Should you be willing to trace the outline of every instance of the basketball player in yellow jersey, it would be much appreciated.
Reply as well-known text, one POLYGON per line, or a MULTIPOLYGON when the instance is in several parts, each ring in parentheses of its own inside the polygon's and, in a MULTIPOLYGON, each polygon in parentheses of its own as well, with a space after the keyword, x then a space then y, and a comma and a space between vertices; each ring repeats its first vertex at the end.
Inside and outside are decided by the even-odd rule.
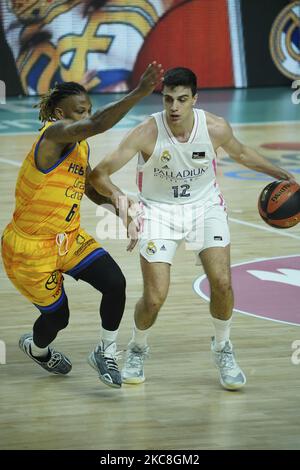
POLYGON ((100 312, 102 324, 101 342, 89 357, 89 364, 96 369, 101 380, 108 385, 117 388, 121 386, 121 378, 115 358, 117 332, 123 314, 125 302, 125 279, 119 267, 107 252, 88 234, 80 226, 80 203, 84 193, 97 204, 110 201, 98 195, 85 181, 90 169, 88 161, 89 147, 85 139, 111 128, 139 101, 154 90, 161 78, 161 65, 153 62, 144 73, 137 88, 120 100, 101 109, 91 116, 91 103, 85 89, 77 83, 68 82, 57 85, 44 96, 39 103, 40 117, 44 124, 39 136, 24 161, 19 174, 16 189, 16 206, 11 223, 5 228, 2 239, 2 255, 7 274, 17 289, 39 309, 40 315, 34 324, 32 332, 20 337, 19 346, 28 356, 48 371, 57 374, 67 374, 71 369, 71 362, 65 355, 48 347, 60 330, 67 326, 69 317, 68 301, 63 286, 63 272, 85 281, 102 293, 100 312))

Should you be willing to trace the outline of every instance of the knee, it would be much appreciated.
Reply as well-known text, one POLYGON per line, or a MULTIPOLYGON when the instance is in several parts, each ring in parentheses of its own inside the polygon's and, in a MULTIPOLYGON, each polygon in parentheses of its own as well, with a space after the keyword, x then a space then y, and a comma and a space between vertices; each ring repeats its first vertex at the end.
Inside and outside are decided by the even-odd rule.
POLYGON ((69 314, 59 317, 57 317, 56 320, 55 325, 56 325, 58 330, 61 330, 67 327, 69 323, 69 314))
POLYGON ((61 330, 67 327, 69 323, 69 310, 70 309, 66 308, 64 310, 56 311, 50 319, 49 317, 49 324, 51 321, 51 326, 55 328, 57 330, 61 330))
POLYGON ((63 329, 67 327, 69 323, 69 318, 70 314, 69 310, 68 303, 66 302, 59 308, 53 312, 52 313, 44 314, 44 318, 46 321, 48 325, 49 329, 58 331, 63 329))
POLYGON ((163 304, 165 300, 165 295, 159 292, 152 293, 147 295, 144 295, 144 303, 146 311, 154 315, 158 313, 163 304))
POLYGON ((117 270, 115 271, 110 273, 107 278, 106 280, 106 284, 105 289, 106 293, 115 293, 116 295, 120 295, 125 294, 126 286, 126 280, 121 270, 117 270))
POLYGON ((232 286, 230 277, 222 275, 214 279, 210 282, 211 291, 215 294, 222 297, 226 297, 232 294, 232 286))

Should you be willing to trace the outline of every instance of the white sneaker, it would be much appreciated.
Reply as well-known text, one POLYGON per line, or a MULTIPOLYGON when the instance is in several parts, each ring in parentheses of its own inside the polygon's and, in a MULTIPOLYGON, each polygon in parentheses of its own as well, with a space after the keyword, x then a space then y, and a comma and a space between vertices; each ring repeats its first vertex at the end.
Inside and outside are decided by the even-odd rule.
POLYGON ((145 358, 149 356, 149 348, 148 346, 141 348, 135 344, 131 344, 133 345, 129 345, 126 355, 125 363, 121 372, 121 375, 123 383, 132 384, 139 384, 145 382, 144 367, 144 362, 145 358))
POLYGON ((230 341, 226 342, 222 350, 215 350, 215 337, 212 337, 211 348, 213 359, 216 366, 219 370, 219 374, 220 382, 223 387, 228 390, 237 390, 243 387, 246 383, 246 379, 245 375, 241 369, 238 365, 235 358, 232 345, 230 341))

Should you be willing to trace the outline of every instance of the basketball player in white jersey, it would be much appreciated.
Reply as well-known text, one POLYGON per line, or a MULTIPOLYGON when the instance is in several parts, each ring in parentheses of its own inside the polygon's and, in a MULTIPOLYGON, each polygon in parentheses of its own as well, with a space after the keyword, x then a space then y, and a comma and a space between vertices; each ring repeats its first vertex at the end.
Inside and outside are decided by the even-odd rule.
MULTIPOLYGON (((195 107, 197 99, 197 83, 195 74, 190 69, 176 68, 166 72, 163 83, 164 111, 155 114, 129 132, 116 150, 105 158, 91 173, 90 182, 98 192, 110 198, 115 204, 124 193, 111 182, 110 175, 122 167, 138 153, 139 157, 137 180, 140 204, 143 210, 142 223, 138 225, 140 242, 140 257, 144 283, 144 291, 135 308, 135 324, 132 338, 129 344, 125 363, 122 373, 123 383, 140 383, 145 380, 143 363, 148 351, 147 336, 167 296, 170 280, 170 269, 177 246, 184 239, 188 242, 188 246, 194 248, 198 260, 202 262, 211 289, 210 311, 215 332, 211 345, 213 359, 219 371, 220 381, 224 389, 235 390, 245 386, 246 377, 236 362, 230 337, 233 302, 230 265, 230 237, 227 220, 226 206, 216 180, 216 150, 221 147, 235 160, 249 168, 269 175, 276 179, 294 180, 293 176, 286 171, 272 164, 254 150, 242 144, 234 137, 230 125, 222 118, 195 107)), ((133 234, 130 249, 134 247, 136 241, 133 234)))

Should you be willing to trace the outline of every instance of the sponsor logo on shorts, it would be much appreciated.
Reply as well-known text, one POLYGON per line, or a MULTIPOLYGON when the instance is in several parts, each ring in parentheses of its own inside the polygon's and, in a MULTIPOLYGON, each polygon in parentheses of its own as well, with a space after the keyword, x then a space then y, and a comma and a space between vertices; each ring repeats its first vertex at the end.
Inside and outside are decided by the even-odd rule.
POLYGON ((162 245, 160 249, 160 251, 167 251, 166 247, 164 246, 166 245, 162 245))
POLYGON ((214 240, 217 241, 222 241, 223 240, 222 236, 214 236, 214 240))
POLYGON ((299 26, 300 16, 299 1, 292 2, 283 9, 276 18, 273 24, 270 35, 270 50, 273 61, 276 66, 281 72, 285 76, 291 79, 296 79, 300 77, 299 64, 300 59, 299 38, 299 26))
POLYGON ((84 252, 89 246, 97 242, 95 240, 91 238, 92 239, 90 239, 81 245, 79 249, 75 251, 74 255, 78 256, 84 252))
POLYGON ((80 234, 78 234, 76 238, 76 242, 81 245, 84 243, 85 239, 85 237, 84 237, 80 234))
POLYGON ((61 276, 58 283, 57 288, 57 290, 52 294, 52 298, 57 299, 61 296, 62 291, 63 277, 61 276))
POLYGON ((57 288, 58 282, 58 275, 59 271, 57 270, 53 272, 52 272, 48 279, 47 280, 45 284, 45 286, 47 290, 53 290, 57 288))
POLYGON ((164 150, 160 158, 162 163, 166 163, 170 161, 171 160, 171 156, 168 150, 164 150))
POLYGON ((154 255, 157 251, 157 249, 155 243, 151 241, 150 243, 149 241, 146 249, 146 253, 149 255, 154 255))

